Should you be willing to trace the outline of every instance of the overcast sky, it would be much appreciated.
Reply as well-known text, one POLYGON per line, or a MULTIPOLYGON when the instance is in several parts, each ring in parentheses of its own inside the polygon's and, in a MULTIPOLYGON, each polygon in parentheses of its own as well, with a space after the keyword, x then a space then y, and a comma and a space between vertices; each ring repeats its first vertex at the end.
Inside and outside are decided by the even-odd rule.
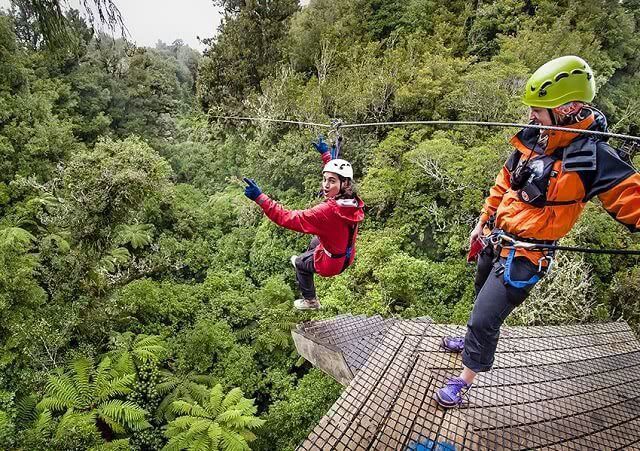
MULTIPOLYGON (((121 12, 130 35, 130 39, 143 46, 154 46, 159 39, 169 44, 177 39, 181 39, 190 46, 199 50, 204 48, 198 41, 196 35, 201 38, 212 37, 215 33, 220 22, 221 16, 219 12, 213 5, 212 0, 113 0, 121 12)), ((0 7, 9 8, 9 0, 0 0, 0 7)), ((68 0, 70 5, 77 8, 79 0, 68 0)))

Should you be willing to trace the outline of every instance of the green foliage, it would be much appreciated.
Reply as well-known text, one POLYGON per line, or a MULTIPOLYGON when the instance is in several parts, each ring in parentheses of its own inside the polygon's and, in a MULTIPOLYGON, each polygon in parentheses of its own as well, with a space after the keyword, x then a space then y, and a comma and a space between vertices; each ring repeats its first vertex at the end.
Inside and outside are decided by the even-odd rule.
MULTIPOLYGON (((344 129, 343 156, 354 164, 360 194, 367 206, 365 222, 360 227, 355 264, 338 277, 315 279, 324 311, 303 314, 290 307, 298 289, 288 258, 306 249, 310 238, 275 226, 242 193, 241 176, 254 177, 266 193, 294 210, 317 203, 320 162, 309 142, 318 130, 269 122, 245 123, 215 120, 213 114, 241 114, 324 123, 337 116, 347 122, 442 119, 519 121, 527 119, 519 99, 525 79, 541 63, 559 54, 578 53, 595 69, 599 91, 595 100, 615 130, 636 134, 640 131, 638 32, 640 13, 637 2, 565 2, 505 0, 479 2, 416 0, 313 0, 301 8, 295 0, 264 1, 216 0, 226 15, 217 37, 207 41, 204 57, 180 41, 145 49, 94 31, 76 10, 66 15, 68 47, 44 47, 42 23, 27 0, 0 17, 0 384, 0 445, 1 449, 160 449, 170 441, 173 448, 246 449, 255 432, 257 449, 293 449, 337 397, 342 387, 300 361, 291 340, 291 330, 299 321, 345 313, 407 317, 428 315, 438 321, 465 324, 473 304, 473 266, 464 264, 469 232, 492 183, 510 151, 510 130, 405 126, 344 129), (237 387, 257 401, 233 401, 249 410, 222 405, 225 390, 238 397, 237 387), (267 427, 252 429, 259 411, 267 427)), ((519 324, 548 324, 624 318, 638 329, 638 260, 627 256, 560 256, 557 267, 510 320, 519 324)), ((640 242, 612 219, 595 201, 562 244, 596 247, 639 248, 640 242)))
POLYGON ((265 418, 264 433, 260 435, 256 448, 262 450, 276 449, 281 450, 293 450, 304 438, 307 433, 324 414, 343 389, 340 385, 316 369, 312 369, 308 374, 301 379, 296 387, 292 387, 286 391, 283 399, 274 403, 270 408, 265 418))
POLYGON ((288 28, 288 18, 299 8, 296 0, 280 0, 272 1, 260 0, 250 3, 220 0, 219 4, 223 7, 226 13, 225 19, 220 27, 218 37, 206 41, 209 45, 200 67, 198 85, 198 96, 205 111, 213 107, 236 108, 250 91, 258 87, 261 80, 271 73, 274 64, 281 59, 282 52, 279 44, 288 28))
POLYGON ((255 439, 253 432, 263 425, 265 421, 255 417, 257 410, 252 400, 244 398, 241 390, 237 388, 231 390, 225 396, 222 386, 218 384, 205 392, 200 404, 183 401, 176 401, 172 403, 170 409, 177 417, 168 424, 166 434, 170 442, 162 449, 166 451, 173 450, 191 449, 196 446, 200 449, 234 451, 249 450, 248 443, 255 439))
POLYGON ((37 405, 39 416, 35 427, 39 429, 46 427, 47 423, 57 420, 57 424, 53 440, 62 443, 72 443, 84 446, 97 444, 101 435, 123 433, 128 430, 135 431, 149 427, 146 417, 146 412, 136 404, 118 398, 130 393, 135 379, 135 374, 123 371, 108 357, 104 357, 96 367, 93 361, 85 358, 79 358, 72 361, 67 372, 51 375, 45 389, 45 396, 37 405))
POLYGON ((609 301, 612 309, 612 316, 615 318, 619 317, 629 322, 638 334, 640 330, 640 270, 636 265, 636 267, 623 270, 616 274, 613 282, 609 301))

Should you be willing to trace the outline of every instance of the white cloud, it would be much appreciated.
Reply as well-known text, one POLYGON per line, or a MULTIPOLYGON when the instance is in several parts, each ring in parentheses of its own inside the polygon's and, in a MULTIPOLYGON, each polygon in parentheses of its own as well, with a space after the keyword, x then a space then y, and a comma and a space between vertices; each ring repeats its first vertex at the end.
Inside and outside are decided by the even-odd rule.
MULTIPOLYGON (((205 38, 214 36, 220 23, 221 13, 213 4, 212 0, 114 0, 120 11, 130 35, 131 40, 142 46, 154 46, 159 39, 169 44, 177 39, 181 39, 186 43, 195 48, 201 50, 205 47, 197 41, 197 36, 205 38)), ((71 7, 79 9, 79 0, 69 0, 68 3, 71 7)), ((10 0, 0 0, 0 8, 9 8, 10 0)))

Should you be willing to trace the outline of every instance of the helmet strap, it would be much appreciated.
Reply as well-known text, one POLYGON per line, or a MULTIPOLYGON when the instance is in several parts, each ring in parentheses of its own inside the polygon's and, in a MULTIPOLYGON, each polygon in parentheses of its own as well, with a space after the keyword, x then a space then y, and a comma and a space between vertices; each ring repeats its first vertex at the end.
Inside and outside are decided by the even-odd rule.
POLYGON ((557 122, 555 114, 553 110, 554 109, 548 108, 547 109, 548 112, 553 126, 557 126, 557 122))

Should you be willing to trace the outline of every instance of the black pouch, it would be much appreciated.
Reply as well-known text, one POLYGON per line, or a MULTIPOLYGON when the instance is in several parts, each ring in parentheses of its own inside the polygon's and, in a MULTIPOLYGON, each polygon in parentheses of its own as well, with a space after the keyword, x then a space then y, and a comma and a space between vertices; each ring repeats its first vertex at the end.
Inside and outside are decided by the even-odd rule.
POLYGON ((534 204, 543 194, 536 184, 532 183, 528 183, 526 186, 521 189, 518 193, 521 200, 525 202, 534 204))

